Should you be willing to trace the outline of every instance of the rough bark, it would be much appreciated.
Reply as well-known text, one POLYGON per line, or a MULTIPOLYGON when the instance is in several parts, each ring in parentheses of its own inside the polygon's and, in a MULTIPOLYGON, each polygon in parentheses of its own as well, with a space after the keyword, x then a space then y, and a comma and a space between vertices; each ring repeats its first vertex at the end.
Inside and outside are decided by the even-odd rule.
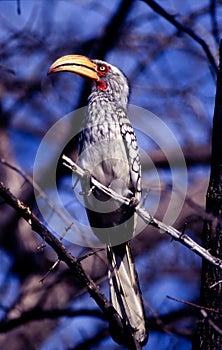
MULTIPOLYGON (((211 174, 206 199, 206 211, 214 216, 214 218, 209 220, 205 220, 202 235, 203 244, 206 249, 210 250, 211 254, 220 258, 222 257, 222 252, 221 248, 222 242, 222 227, 221 223, 222 215, 222 148, 221 144, 222 132, 222 42, 220 45, 220 61, 218 73, 213 125, 212 141, 211 174)), ((222 349, 222 320, 221 316, 222 312, 222 271, 208 263, 207 261, 203 261, 202 270, 200 304, 204 307, 212 308, 214 311, 207 311, 207 315, 203 312, 198 319, 196 332, 194 336, 193 345, 193 349, 216 350, 222 349)))

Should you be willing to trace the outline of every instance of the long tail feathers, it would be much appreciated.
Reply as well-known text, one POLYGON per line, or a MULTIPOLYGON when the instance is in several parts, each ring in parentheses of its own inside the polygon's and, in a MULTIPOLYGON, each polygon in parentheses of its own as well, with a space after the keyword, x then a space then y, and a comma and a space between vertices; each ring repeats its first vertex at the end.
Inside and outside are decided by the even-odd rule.
POLYGON ((110 295, 111 302, 121 317, 128 321, 126 322, 131 325, 135 332, 135 337, 139 343, 144 344, 147 339, 147 332, 145 324, 145 320, 143 304, 140 289, 132 255, 129 242, 116 246, 107 246, 107 254, 109 262, 109 273, 110 295))

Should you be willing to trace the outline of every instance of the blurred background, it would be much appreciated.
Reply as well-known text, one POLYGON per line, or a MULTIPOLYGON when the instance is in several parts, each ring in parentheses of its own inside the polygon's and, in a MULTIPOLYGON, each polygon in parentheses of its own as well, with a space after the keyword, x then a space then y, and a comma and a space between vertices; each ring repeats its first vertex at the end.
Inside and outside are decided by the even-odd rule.
MULTIPOLYGON (((222 1, 207 0, 191 1, 131 1, 109 0, 102 2, 97 0, 65 1, 7 1, 1 0, 0 5, 0 91, 1 95, 0 106, 0 180, 41 218, 32 186, 33 168, 40 143, 49 129, 64 116, 85 105, 89 89, 84 79, 69 73, 60 74, 47 77, 47 71, 54 60, 65 54, 76 53, 104 60, 120 68, 127 75, 131 88, 130 103, 153 113, 166 127, 166 133, 149 119, 149 113, 137 119, 133 115, 132 122, 135 127, 142 154, 144 204, 159 219, 163 219, 172 198, 183 198, 181 210, 174 215, 172 224, 200 243, 204 214, 205 198, 209 177, 211 133, 215 94, 219 39, 221 35, 222 1), (164 18, 164 12, 158 14, 158 4, 172 17, 164 18), (186 164, 178 156, 178 150, 182 149, 186 164), (179 146, 175 148, 175 142, 170 136, 171 132, 179 146), (185 182, 181 188, 180 173, 185 182), (179 176, 172 179, 174 172, 179 176), (182 26, 175 26, 174 20, 182 26)), ((107 322, 97 306, 80 283, 69 271, 64 264, 60 264, 49 276, 43 278, 58 257, 50 247, 41 248, 42 241, 14 211, 1 200, 0 235, 0 348, 49 350, 82 349, 120 349, 110 337, 107 322)), ((151 227, 147 227, 133 240, 132 245, 144 300, 150 339, 144 349, 191 349, 191 339, 195 327, 196 309, 168 297, 198 303, 200 280, 201 259, 166 235, 151 227)), ((74 201, 71 178, 63 168, 58 170, 59 193, 66 208, 84 221, 84 209, 74 201)), ((86 270, 108 296, 105 253, 101 251, 85 259, 83 263, 86 270)), ((47 195, 47 181, 55 154, 53 143, 42 159, 38 174, 39 180, 44 182, 47 195)), ((89 251, 80 245, 64 240, 65 244, 77 258, 89 251)), ((51 221, 56 220, 54 211, 51 207, 51 221)), ((57 135, 52 142, 57 143, 57 135)), ((77 121, 75 127, 80 127, 77 121)))

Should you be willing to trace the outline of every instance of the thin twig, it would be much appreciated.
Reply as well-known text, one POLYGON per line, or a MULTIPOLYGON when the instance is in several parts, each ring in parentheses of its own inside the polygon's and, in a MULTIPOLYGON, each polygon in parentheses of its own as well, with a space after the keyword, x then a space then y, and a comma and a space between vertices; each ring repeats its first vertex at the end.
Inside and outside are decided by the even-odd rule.
POLYGON ((50 273, 54 271, 57 266, 60 262, 60 261, 58 258, 48 270, 46 274, 40 279, 40 282, 43 283, 47 277, 48 277, 50 273))
POLYGON ((218 45, 219 45, 220 39, 218 24, 216 13, 217 5, 217 1, 215 0, 210 0, 210 3, 209 8, 211 17, 212 29, 213 36, 217 44, 218 45))
POLYGON ((216 309, 201 306, 187 301, 175 298, 168 296, 167 296, 169 299, 186 304, 190 306, 194 307, 201 310, 200 311, 200 312, 202 315, 207 321, 210 325, 215 330, 220 334, 222 335, 222 329, 218 327, 212 319, 207 313, 207 311, 212 312, 210 313, 215 313, 220 314, 220 312, 215 310, 216 309))
POLYGON ((153 0, 143 0, 146 4, 150 6, 152 9, 163 17, 178 29, 178 30, 187 34, 199 44, 203 49, 213 69, 214 74, 217 75, 217 64, 205 40, 203 39, 194 32, 191 28, 184 25, 177 20, 174 15, 169 14, 166 10, 153 0))
POLYGON ((222 284, 222 280, 220 280, 214 283, 209 286, 210 289, 215 287, 219 284, 222 284))
POLYGON ((41 198, 45 199, 44 200, 52 210, 55 213, 61 218, 64 224, 64 232, 61 236, 61 240, 63 239, 65 235, 69 230, 72 226, 73 224, 74 223, 69 220, 68 220, 67 216, 63 214, 63 213, 53 202, 36 182, 34 181, 32 176, 31 176, 27 173, 21 168, 17 165, 15 165, 12 163, 3 158, 0 158, 0 163, 5 166, 11 169, 17 173, 22 177, 23 177, 25 181, 31 185, 41 198))
POLYGON ((91 256, 96 254, 101 251, 104 251, 104 248, 101 248, 94 250, 85 255, 80 257, 79 259, 78 257, 78 261, 82 261, 90 257, 91 256))
POLYGON ((199 309, 203 309, 208 311, 211 312, 219 314, 220 312, 212 308, 205 307, 188 301, 184 300, 169 296, 167 296, 168 299, 184 304, 185 304, 192 307, 199 309))
POLYGON ((23 311, 19 317, 17 317, 0 321, 0 333, 4 333, 16 328, 22 325, 23 327, 29 322, 35 320, 56 319, 63 316, 68 317, 76 317, 83 316, 94 317, 102 319, 105 319, 104 315, 100 312, 97 310, 82 309, 78 310, 72 310, 71 308, 63 309, 55 309, 57 308, 44 310, 39 307, 35 307, 27 311, 23 311))

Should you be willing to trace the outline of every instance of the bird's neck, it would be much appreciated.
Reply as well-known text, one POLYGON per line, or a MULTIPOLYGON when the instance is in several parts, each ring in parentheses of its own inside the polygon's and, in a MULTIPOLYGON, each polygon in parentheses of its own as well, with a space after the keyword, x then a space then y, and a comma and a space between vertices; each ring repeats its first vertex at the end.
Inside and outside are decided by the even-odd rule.
POLYGON ((118 96, 113 95, 115 94, 110 94, 108 91, 106 92, 95 90, 94 89, 89 97, 88 109, 88 113, 86 115, 86 121, 88 125, 92 123, 92 124, 96 123, 97 125, 106 122, 118 122, 118 113, 115 112, 120 108, 126 111, 128 102, 128 97, 118 96))

